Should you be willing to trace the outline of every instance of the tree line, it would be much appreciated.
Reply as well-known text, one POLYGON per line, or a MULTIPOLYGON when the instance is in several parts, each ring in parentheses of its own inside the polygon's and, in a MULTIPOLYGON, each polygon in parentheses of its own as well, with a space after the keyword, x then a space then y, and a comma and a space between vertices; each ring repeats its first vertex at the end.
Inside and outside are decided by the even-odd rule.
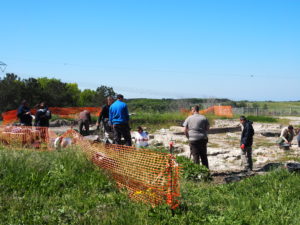
MULTIPOLYGON (((67 83, 63 82, 59 79, 43 77, 39 78, 34 78, 22 79, 17 75, 13 73, 7 73, 2 79, 0 76, 0 113, 17 108, 23 99, 27 100, 31 108, 43 101, 50 107, 67 107, 90 106, 97 107, 103 105, 107 96, 115 97, 116 93, 112 87, 101 85, 95 90, 88 89, 80 90, 78 87, 77 83, 67 83)), ((176 99, 162 98, 164 99, 155 99, 138 98, 134 99, 127 99, 128 106, 130 111, 164 112, 169 111, 177 111, 182 108, 186 108, 187 109, 196 104, 202 109, 206 108, 212 105, 230 105, 234 107, 245 107, 252 103, 245 101, 234 101, 224 98, 198 98, 176 99)))
POLYGON ((108 87, 103 85, 99 86, 96 90, 86 89, 81 91, 76 83, 67 83, 63 82, 59 79, 42 77, 40 78, 34 78, 22 79, 17 75, 13 73, 7 73, 2 79, 0 76, 0 113, 10 110, 16 109, 20 104, 22 100, 27 100, 31 107, 33 107, 37 104, 43 101, 46 102, 49 107, 67 107, 90 106, 100 106, 104 103, 107 96, 116 96, 116 94, 112 87, 108 87))

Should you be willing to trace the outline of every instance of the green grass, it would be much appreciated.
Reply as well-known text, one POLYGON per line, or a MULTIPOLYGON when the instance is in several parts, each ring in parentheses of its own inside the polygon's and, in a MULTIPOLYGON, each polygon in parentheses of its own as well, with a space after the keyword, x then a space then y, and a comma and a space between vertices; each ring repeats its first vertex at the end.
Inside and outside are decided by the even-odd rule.
POLYGON ((36 152, 28 150, 19 151, 0 149, 0 224, 144 224, 273 224, 299 224, 300 218, 300 175, 288 173, 284 170, 278 170, 263 176, 252 177, 237 183, 218 185, 208 183, 188 181, 195 178, 198 173, 202 171, 201 167, 191 166, 186 159, 180 158, 183 167, 189 169, 184 173, 185 179, 181 183, 181 190, 182 196, 180 208, 175 210, 174 215, 165 205, 154 208, 146 205, 133 202, 128 199, 124 190, 119 191, 113 182, 108 179, 100 170, 87 161, 83 155, 73 150, 69 150, 50 152, 36 152))
POLYGON ((283 224, 299 224, 300 218, 300 188, 299 184, 300 178, 299 174, 291 174, 284 170, 279 170, 263 176, 252 177, 244 180, 238 183, 234 183, 226 185, 214 186, 189 182, 184 183, 182 187, 182 197, 185 199, 182 207, 185 207, 189 216, 188 220, 194 224, 283 224))
MULTIPOLYGON (((189 115, 185 115, 179 112, 161 112, 163 113, 155 112, 137 112, 136 114, 131 116, 130 120, 131 126, 134 130, 138 127, 137 126, 147 127, 148 131, 155 131, 156 129, 167 128, 171 126, 178 126, 182 125, 182 124, 187 117, 189 115)), ((207 114, 209 115, 205 115, 209 121, 212 127, 213 123, 214 125, 214 120, 217 119, 227 119, 229 118, 217 116, 212 114, 207 114)))
POLYGON ((247 116, 247 119, 254 122, 269 123, 276 123, 287 124, 291 121, 287 119, 281 119, 273 117, 267 116, 253 116, 249 115, 251 116, 247 116))
POLYGON ((137 112, 137 113, 131 116, 130 119, 130 123, 131 127, 135 130, 138 126, 147 127, 148 132, 149 131, 153 131, 157 129, 166 128, 171 127, 169 126, 179 125, 185 120, 186 116, 178 112, 167 112, 163 113, 155 112, 137 112))
POLYGON ((258 105, 258 107, 262 108, 266 105, 269 109, 284 109, 296 107, 300 107, 300 101, 293 101, 279 102, 273 101, 275 102, 267 101, 260 101, 256 102, 248 102, 252 104, 254 103, 258 105))
POLYGON ((109 224, 112 220, 116 224, 124 222, 130 224, 135 220, 134 215, 138 208, 138 204, 132 204, 131 208, 126 208, 130 202, 125 193, 118 191, 113 182, 108 179, 80 153, 70 150, 51 152, 35 152, 28 150, 18 151, 1 149, 0 154, 0 224, 109 224))

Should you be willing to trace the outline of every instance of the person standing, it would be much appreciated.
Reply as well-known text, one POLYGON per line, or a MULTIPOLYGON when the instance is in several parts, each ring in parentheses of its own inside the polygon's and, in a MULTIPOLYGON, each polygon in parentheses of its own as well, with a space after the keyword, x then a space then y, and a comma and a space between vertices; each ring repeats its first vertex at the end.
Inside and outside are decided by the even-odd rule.
POLYGON ((42 140, 44 140, 44 141, 48 139, 48 133, 49 121, 51 118, 51 112, 48 108, 44 102, 43 102, 39 104, 38 107, 37 111, 35 115, 35 120, 34 124, 40 132, 42 140))
POLYGON ((192 108, 192 115, 187 118, 183 124, 184 128, 184 132, 189 141, 190 146, 191 154, 193 157, 193 162, 196 164, 200 164, 200 157, 202 163, 205 167, 209 168, 207 154, 207 147, 208 139, 207 132, 209 129, 209 122, 206 117, 200 114, 199 113, 199 106, 197 105, 193 107, 192 108))
POLYGON ((35 121, 34 125, 40 127, 49 127, 49 120, 50 120, 52 116, 51 117, 51 112, 48 108, 44 102, 43 102, 39 104, 38 109, 35 115, 35 121))
POLYGON ((89 111, 87 110, 82 110, 84 111, 80 112, 79 117, 79 131, 81 135, 89 135, 89 128, 91 121, 91 116, 89 111), (84 131, 83 132, 83 127, 86 130, 84 131))
POLYGON ((124 96, 120 94, 118 95, 117 96, 117 100, 110 106, 109 113, 109 120, 113 127, 114 140, 114 144, 121 144, 121 141, 122 135, 125 140, 125 145, 130 146, 132 145, 130 130, 129 123, 129 116, 127 104, 124 101, 124 96))
POLYGON ((30 109, 26 100, 23 100, 17 111, 17 116, 19 119, 21 124, 25 126, 32 126, 32 118, 31 114, 30 109))
POLYGON ((254 132, 253 125, 252 127, 253 122, 248 120, 247 120, 245 116, 241 116, 240 119, 240 123, 242 124, 243 128, 241 135, 240 147, 242 151, 243 160, 246 161, 245 169, 247 170, 251 170, 251 172, 253 168, 252 155, 252 148, 254 132))
POLYGON ((98 130, 100 125, 102 122, 105 131, 108 133, 111 132, 111 125, 109 123, 109 109, 114 100, 110 95, 108 98, 107 96, 107 104, 103 105, 96 124, 98 130))

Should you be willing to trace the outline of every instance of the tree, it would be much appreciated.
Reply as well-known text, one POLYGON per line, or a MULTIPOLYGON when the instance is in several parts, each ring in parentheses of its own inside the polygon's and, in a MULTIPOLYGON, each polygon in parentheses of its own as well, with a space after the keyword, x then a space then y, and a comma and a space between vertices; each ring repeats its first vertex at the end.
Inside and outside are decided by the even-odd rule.
POLYGON ((117 97, 112 87, 102 86, 98 87, 96 91, 88 89, 81 91, 76 83, 65 83, 58 79, 43 77, 35 79, 36 78, 30 78, 21 80, 18 76, 12 73, 7 73, 3 80, 0 76, 0 113, 9 110, 16 109, 24 98, 28 102, 31 108, 41 102, 46 102, 48 106, 60 107, 89 106, 94 106, 96 107, 103 103, 108 96, 117 97))
POLYGON ((95 106, 94 103, 95 101, 96 91, 91 90, 89 89, 85 89, 85 90, 81 92, 79 102, 81 106, 95 106))
POLYGON ((22 90, 24 86, 22 82, 18 76, 12 73, 7 73, 5 77, 2 79, 0 79, 0 111, 3 112, 9 110, 16 109, 24 97, 23 95, 22 97, 22 90))
POLYGON ((81 92, 76 83, 67 83, 66 86, 66 91, 68 92, 72 99, 71 105, 74 106, 79 106, 80 104, 80 96, 81 92))
POLYGON ((116 97, 116 94, 112 87, 108 87, 103 85, 101 86, 96 89, 96 93, 94 101, 95 106, 96 105, 100 105, 105 103, 106 102, 106 98, 110 96, 114 98, 116 97))

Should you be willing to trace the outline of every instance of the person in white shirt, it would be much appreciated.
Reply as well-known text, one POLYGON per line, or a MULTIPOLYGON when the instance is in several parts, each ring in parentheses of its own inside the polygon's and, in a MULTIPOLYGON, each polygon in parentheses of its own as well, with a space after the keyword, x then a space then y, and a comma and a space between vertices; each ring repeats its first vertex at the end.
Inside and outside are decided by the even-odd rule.
POLYGON ((148 144, 149 137, 147 132, 143 131, 142 127, 140 125, 137 129, 137 132, 135 132, 135 138, 136 146, 139 147, 146 147, 150 144, 148 144))

